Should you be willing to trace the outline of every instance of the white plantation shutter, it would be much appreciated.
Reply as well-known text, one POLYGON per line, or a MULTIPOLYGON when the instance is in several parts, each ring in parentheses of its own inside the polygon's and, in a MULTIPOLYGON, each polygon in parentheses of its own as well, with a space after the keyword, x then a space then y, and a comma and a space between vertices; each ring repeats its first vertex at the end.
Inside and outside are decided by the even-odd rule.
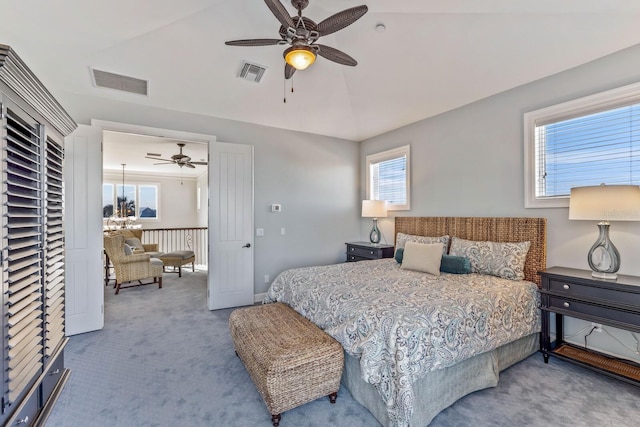
POLYGON ((48 358, 54 353, 65 337, 64 324, 64 301, 65 297, 64 278, 64 239, 63 216, 63 147, 48 135, 45 146, 45 208, 44 223, 45 231, 45 255, 44 274, 45 298, 44 302, 45 322, 45 354, 48 358))
POLYGON ((4 300, 4 310, 7 320, 7 331, 5 352, 8 368, 4 386, 10 402, 15 400, 31 383, 42 369, 43 332, 42 325, 43 304, 42 299, 42 278, 43 270, 42 249, 43 245, 42 232, 41 143, 40 126, 29 116, 18 110, 6 108, 6 133, 4 138, 2 155, 3 165, 2 198, 5 211, 4 225, 2 229, 2 245, 6 251, 2 266, 7 296, 4 300))

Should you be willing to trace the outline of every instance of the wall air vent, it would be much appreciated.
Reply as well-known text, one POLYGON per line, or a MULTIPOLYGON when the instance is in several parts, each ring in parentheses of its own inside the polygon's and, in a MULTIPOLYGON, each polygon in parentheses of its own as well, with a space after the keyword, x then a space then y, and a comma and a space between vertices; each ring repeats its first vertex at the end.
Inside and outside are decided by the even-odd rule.
POLYGON ((253 63, 244 61, 237 77, 247 80, 258 83, 260 82, 267 68, 267 67, 253 63))
POLYGON ((103 88, 107 88, 147 96, 148 94, 148 81, 123 75, 107 72, 91 68, 91 72, 94 86, 103 88))

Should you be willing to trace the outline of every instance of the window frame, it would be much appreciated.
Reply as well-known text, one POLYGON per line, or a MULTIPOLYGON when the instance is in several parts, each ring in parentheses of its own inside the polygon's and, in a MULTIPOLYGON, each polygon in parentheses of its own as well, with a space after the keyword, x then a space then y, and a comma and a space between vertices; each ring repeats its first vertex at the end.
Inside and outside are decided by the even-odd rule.
POLYGON ((537 170, 535 161, 536 143, 535 133, 536 127, 564 120, 575 118, 626 106, 640 102, 640 82, 573 100, 544 108, 524 113, 524 196, 525 208, 556 208, 569 206, 569 196, 536 197, 536 176, 537 170))
POLYGON ((371 165, 377 163, 394 159, 401 157, 406 156, 406 168, 405 172, 406 192, 406 204, 388 204, 386 208, 390 211, 410 210, 411 193, 410 190, 411 185, 410 178, 410 145, 407 145, 368 155, 365 158, 366 184, 366 199, 371 201, 371 165))
MULTIPOLYGON (((159 183, 150 182, 130 182, 125 184, 125 186, 130 186, 134 187, 135 197, 135 216, 137 222, 160 222, 160 207, 161 187, 159 183), (140 187, 155 187, 156 191, 156 217, 152 218, 140 216, 140 187)), ((122 186, 123 183, 109 180, 102 183, 103 189, 103 195, 104 193, 104 186, 108 185, 112 186, 112 200, 114 212, 115 212, 118 195, 118 186, 122 186)), ((109 217, 103 217, 102 219, 105 224, 108 221, 109 217)), ((104 203, 103 208, 104 210, 104 203)))
POLYGON ((136 184, 138 205, 137 208, 137 219, 143 221, 160 221, 160 194, 159 196, 160 189, 158 184, 146 183, 136 184), (142 203, 141 200, 141 187, 151 187, 155 189, 155 200, 156 208, 155 206, 156 213, 156 217, 142 217, 141 214, 142 203))

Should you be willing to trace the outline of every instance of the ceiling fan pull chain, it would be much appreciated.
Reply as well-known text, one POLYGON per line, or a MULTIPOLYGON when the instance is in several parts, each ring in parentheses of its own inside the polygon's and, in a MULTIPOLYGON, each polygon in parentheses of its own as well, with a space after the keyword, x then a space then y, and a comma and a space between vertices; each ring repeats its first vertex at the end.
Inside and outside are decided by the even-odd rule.
POLYGON ((283 79, 283 103, 286 103, 286 79, 283 79))

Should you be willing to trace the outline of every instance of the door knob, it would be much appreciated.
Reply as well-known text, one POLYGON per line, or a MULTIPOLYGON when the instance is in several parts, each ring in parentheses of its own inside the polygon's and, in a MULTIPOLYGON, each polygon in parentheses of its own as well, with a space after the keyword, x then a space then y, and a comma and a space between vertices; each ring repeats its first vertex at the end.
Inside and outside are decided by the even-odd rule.
POLYGON ((251 246, 251 244, 250 243, 246 243, 243 247, 244 248, 250 248, 251 246))

